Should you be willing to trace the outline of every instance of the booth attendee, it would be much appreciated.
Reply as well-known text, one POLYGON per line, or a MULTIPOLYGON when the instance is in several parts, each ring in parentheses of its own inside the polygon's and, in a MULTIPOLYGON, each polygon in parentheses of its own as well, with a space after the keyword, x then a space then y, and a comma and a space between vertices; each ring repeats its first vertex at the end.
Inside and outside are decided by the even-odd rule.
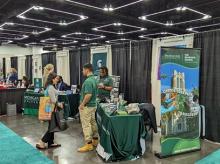
POLYGON ((15 83, 13 84, 17 83, 18 79, 18 77, 17 70, 15 68, 11 68, 9 73, 8 74, 7 79, 7 83, 15 83))
POLYGON ((108 68, 106 66, 102 66, 100 69, 100 75, 98 79, 98 96, 101 98, 106 97, 110 98, 110 93, 113 88, 113 82, 112 78, 108 75, 108 68))
MULTIPOLYGON (((54 73, 50 73, 52 74, 49 74, 47 79, 46 84, 45 96, 49 96, 51 101, 55 106, 55 103, 58 107, 63 109, 63 103, 58 103, 58 92, 55 88, 54 86, 57 84, 57 75, 54 73)), ((39 142, 39 143, 36 144, 36 146, 38 149, 42 149, 59 147, 62 145, 54 143, 54 132, 50 132, 51 125, 52 126, 57 126, 51 124, 51 120, 50 122, 49 120, 48 129, 47 131, 39 142), (47 147, 46 145, 47 143, 47 147)))
POLYGON ((62 76, 59 76, 58 74, 57 79, 58 83, 57 83, 56 87, 58 91, 65 91, 70 89, 70 88, 63 80, 62 76))
POLYGON ((28 78, 29 77, 23 76, 22 81, 22 86, 20 87, 24 88, 28 88, 30 84, 28 78))
POLYGON ((85 64, 83 67, 83 75, 87 77, 87 78, 83 84, 82 87, 81 91, 80 104, 79 108, 80 116, 81 121, 84 135, 85 142, 86 142, 84 146, 78 149, 78 152, 87 152, 93 150, 96 145, 97 147, 98 141, 98 135, 97 126, 95 118, 96 106, 97 86, 97 82, 93 74, 93 68, 92 64, 85 64))
POLYGON ((43 86, 44 88, 47 80, 47 78, 49 74, 54 72, 54 65, 52 64, 48 64, 44 67, 43 78, 43 86))

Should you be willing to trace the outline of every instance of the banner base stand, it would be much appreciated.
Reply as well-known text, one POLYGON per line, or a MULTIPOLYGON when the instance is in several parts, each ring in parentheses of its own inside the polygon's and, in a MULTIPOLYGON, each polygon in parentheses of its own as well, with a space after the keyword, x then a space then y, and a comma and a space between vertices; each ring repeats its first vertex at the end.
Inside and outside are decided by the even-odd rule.
POLYGON ((168 155, 163 155, 160 153, 155 153, 155 156, 159 158, 160 159, 167 158, 173 156, 180 155, 188 153, 197 152, 195 151, 200 151, 201 149, 202 148, 193 150, 180 153, 168 155))

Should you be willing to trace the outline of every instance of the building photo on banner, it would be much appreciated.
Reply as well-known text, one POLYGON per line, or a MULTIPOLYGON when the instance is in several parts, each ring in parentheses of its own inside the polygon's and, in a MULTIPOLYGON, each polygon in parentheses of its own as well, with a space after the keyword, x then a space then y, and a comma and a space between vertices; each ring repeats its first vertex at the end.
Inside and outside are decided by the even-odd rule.
POLYGON ((219 164, 220 158, 220 66, 220 1, 214 0, 195 0, 191 1, 159 0, 150 1, 146 0, 97 0, 93 1, 83 0, 9 0, 0 2, 0 164, 94 164, 98 163, 155 164, 219 164))

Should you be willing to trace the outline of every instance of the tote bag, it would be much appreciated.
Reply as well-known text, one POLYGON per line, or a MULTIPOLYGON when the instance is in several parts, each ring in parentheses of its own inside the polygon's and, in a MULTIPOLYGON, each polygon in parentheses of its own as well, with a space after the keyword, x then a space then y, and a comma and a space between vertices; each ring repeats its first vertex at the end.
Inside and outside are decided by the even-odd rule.
POLYGON ((41 97, 40 96, 39 111, 38 116, 39 120, 44 121, 52 120, 51 119, 51 117, 53 110, 54 112, 55 104, 51 103, 51 100, 49 96, 48 95, 48 87, 45 92, 46 93, 45 95, 47 96, 41 97))

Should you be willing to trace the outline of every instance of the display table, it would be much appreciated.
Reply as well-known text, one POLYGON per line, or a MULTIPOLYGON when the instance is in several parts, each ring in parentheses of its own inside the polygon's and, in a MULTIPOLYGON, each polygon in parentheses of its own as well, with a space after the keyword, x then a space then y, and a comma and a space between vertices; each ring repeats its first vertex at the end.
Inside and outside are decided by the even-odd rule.
POLYGON ((20 113, 22 112, 23 101, 24 93, 26 89, 22 88, 10 88, 6 89, 0 89, 0 115, 5 115, 6 113, 7 103, 9 103, 16 104, 17 108, 17 112, 20 113))
MULTIPOLYGON (((37 116, 38 114, 39 105, 40 97, 44 96, 44 94, 37 93, 31 92, 25 92, 24 97, 24 114, 29 115, 37 116)), ((60 95, 59 94, 58 99, 60 102, 64 102, 66 108, 64 112, 66 113, 63 114, 70 116, 70 117, 74 117, 78 112, 79 100, 79 94, 71 94, 67 95, 60 95), (68 113, 65 112, 66 110, 68 113)))
POLYGON ((96 115, 96 117, 98 128, 100 139, 100 143, 97 148, 97 153, 106 161, 134 160, 138 158, 144 154, 145 150, 145 139, 147 135, 147 133, 144 126, 144 122, 141 114, 133 115, 123 115, 110 116, 105 110, 103 106, 103 104, 98 104, 96 115))
POLYGON ((39 107, 40 97, 43 97, 44 95, 45 94, 30 92, 25 92, 24 95, 24 114, 27 115, 37 116, 38 114, 39 107))

